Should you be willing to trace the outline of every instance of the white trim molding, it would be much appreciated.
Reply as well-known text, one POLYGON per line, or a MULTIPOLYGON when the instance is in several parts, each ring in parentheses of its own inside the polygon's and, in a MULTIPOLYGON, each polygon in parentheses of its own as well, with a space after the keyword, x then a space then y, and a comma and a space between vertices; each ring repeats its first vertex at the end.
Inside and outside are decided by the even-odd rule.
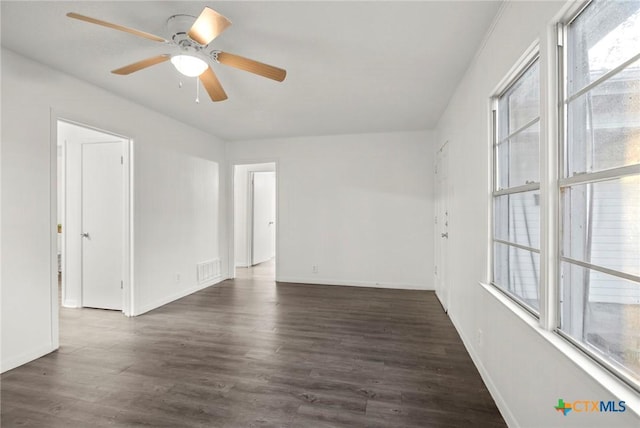
POLYGON ((380 282, 366 281, 350 280, 327 278, 319 278, 287 277, 277 277, 276 282, 303 284, 323 285, 332 286, 347 286, 358 287, 381 288, 391 289, 412 290, 421 290, 434 291, 433 286, 429 288, 426 284, 410 283, 398 283, 380 282))

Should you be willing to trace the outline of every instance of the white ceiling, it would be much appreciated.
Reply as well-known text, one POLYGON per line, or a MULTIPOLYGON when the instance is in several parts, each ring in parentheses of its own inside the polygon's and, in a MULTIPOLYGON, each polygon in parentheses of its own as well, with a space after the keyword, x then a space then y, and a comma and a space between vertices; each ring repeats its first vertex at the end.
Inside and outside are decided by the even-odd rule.
POLYGON ((229 141, 270 137, 420 130, 433 128, 479 46, 500 5, 500 1, 365 1, 284 2, 278 1, 200 1, 14 2, 1 1, 1 43, 7 48, 229 141), (203 90, 200 104, 195 103, 195 78, 185 78, 183 89, 178 88, 179 76, 169 62, 126 76, 112 75, 109 70, 168 51, 164 45, 121 32, 67 18, 65 14, 71 11, 167 37, 166 18, 181 13, 197 16, 205 6, 210 6, 230 19, 234 24, 211 44, 214 48, 237 54, 287 69, 286 81, 280 83, 218 64, 214 68, 229 97, 225 102, 211 103, 203 90))

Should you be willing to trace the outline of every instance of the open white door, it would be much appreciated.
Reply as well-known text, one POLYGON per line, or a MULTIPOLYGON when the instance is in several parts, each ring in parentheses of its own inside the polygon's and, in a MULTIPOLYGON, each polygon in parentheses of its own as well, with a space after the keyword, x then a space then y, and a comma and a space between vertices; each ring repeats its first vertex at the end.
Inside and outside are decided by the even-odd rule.
POLYGON ((119 142, 111 142, 82 144, 82 307, 122 310, 123 250, 123 168, 122 164, 123 144, 119 142))
POLYGON ((436 294, 440 301, 445 311, 448 311, 448 285, 446 276, 448 264, 448 249, 449 203, 448 164, 448 143, 445 143, 436 155, 435 178, 436 211, 435 214, 435 284, 436 294))
POLYGON ((252 241, 252 259, 251 264, 255 265, 269 260, 275 256, 275 172, 254 172, 252 175, 253 226, 252 241))

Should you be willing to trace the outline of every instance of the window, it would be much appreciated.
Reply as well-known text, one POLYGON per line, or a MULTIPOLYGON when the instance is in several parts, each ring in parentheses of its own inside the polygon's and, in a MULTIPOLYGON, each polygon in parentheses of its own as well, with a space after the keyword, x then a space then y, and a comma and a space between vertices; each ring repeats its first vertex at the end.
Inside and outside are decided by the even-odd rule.
POLYGON ((493 116, 494 120, 493 229, 493 268, 492 283, 534 314, 539 314, 540 250, 540 164, 539 160, 540 144, 540 105, 539 60, 535 57, 530 59, 502 93, 494 99, 493 116))
POLYGON ((609 368, 637 387, 640 383, 640 1, 593 1, 565 26, 563 46, 565 50, 564 141, 561 141, 559 190, 560 194, 559 281, 559 332, 609 368))
POLYGON ((536 52, 528 54, 492 99, 492 266, 491 281, 493 285, 540 320, 540 327, 555 332, 640 392, 640 0, 591 0, 559 27, 558 56, 552 51, 542 57, 536 52), (558 63, 559 75, 549 75, 547 81, 557 81, 560 91, 540 91, 540 70, 549 69, 550 63, 558 63), (549 97, 548 103, 541 105, 541 93, 549 97))

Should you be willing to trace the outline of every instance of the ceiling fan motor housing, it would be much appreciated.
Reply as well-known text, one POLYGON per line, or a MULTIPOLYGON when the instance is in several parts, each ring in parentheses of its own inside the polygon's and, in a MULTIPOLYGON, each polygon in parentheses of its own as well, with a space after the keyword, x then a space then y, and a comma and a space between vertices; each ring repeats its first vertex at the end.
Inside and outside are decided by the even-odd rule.
POLYGON ((171 40, 175 42, 177 46, 183 49, 198 52, 206 47, 191 39, 187 34, 197 18, 191 15, 179 14, 170 17, 167 21, 167 25, 171 40))

